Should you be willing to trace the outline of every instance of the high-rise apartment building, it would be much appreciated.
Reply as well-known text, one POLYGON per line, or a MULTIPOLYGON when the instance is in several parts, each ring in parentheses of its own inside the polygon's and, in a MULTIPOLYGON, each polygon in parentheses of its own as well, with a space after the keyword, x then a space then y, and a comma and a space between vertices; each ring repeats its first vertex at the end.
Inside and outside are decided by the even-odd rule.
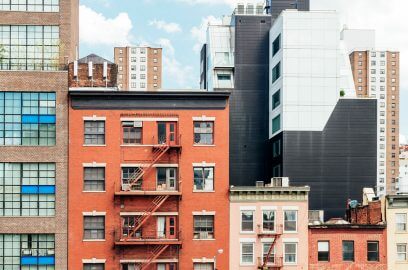
POLYGON ((67 269, 67 222, 68 108, 67 104, 68 82, 67 63, 76 59, 78 44, 78 0, 57 1, 59 0, 46 1, 10 0, 0 2, 0 43, 3 51, 0 62, 0 235, 0 268, 5 270, 18 269, 67 269))
MULTIPOLYGON (((350 59, 354 80, 356 96, 375 98, 378 100, 377 112, 378 116, 377 145, 378 152, 377 169, 377 191, 378 195, 393 194, 398 191, 399 145, 399 52, 386 50, 377 50, 374 44, 363 44, 368 42, 362 42, 358 48, 359 42, 355 40, 355 36, 365 33, 365 36, 374 36, 374 32, 362 30, 350 30, 346 29, 342 31, 344 41, 352 43, 353 47, 349 46, 350 50, 350 59)), ((374 37, 367 40, 374 40, 374 37)))
MULTIPOLYGON (((228 269, 229 259, 229 207, 228 192, 229 186, 228 147, 229 92, 185 91, 119 91, 115 88, 104 88, 92 87, 90 80, 87 85, 70 88, 70 115, 69 200, 69 245, 68 253, 69 269, 175 270, 180 269, 228 269)), ((94 77, 95 82, 103 79, 94 77)))
POLYGON ((147 90, 149 91, 162 89, 162 48, 158 47, 136 46, 131 46, 129 47, 114 47, 114 61, 118 66, 118 86, 120 90, 128 91, 147 90))

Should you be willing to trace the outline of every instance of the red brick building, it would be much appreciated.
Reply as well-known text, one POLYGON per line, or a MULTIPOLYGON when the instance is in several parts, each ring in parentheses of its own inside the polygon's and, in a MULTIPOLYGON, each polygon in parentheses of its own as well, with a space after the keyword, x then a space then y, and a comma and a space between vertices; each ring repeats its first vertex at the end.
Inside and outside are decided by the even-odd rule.
POLYGON ((229 131, 228 92, 179 91, 133 92, 86 90, 75 88, 70 90, 69 130, 70 134, 69 161, 69 250, 68 258, 69 269, 143 270, 210 269, 228 269, 229 239, 229 203, 228 199, 229 177, 228 159, 229 155, 229 131))

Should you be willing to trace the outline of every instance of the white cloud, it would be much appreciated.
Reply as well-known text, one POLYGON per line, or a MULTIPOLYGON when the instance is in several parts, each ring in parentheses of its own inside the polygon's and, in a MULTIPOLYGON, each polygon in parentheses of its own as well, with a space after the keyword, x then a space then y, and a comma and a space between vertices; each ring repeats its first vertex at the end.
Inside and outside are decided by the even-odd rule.
MULTIPOLYGON (((357 0, 359 1, 345 0, 330 1, 324 0, 313 0, 311 3, 311 9, 316 10, 335 10, 339 11, 341 18, 343 24, 347 24, 350 29, 376 29, 376 44, 379 49, 383 48, 387 49, 400 51, 401 74, 408 74, 408 34, 408 23, 406 23, 406 11, 408 8, 408 1, 396 0, 357 0)), ((401 91, 408 91, 408 76, 401 76, 401 91)))
POLYGON ((160 44, 163 49, 163 69, 164 77, 172 80, 177 87, 182 88, 189 88, 191 84, 191 80, 192 76, 191 75, 193 71, 193 67, 184 65, 176 59, 176 53, 174 48, 170 40, 165 38, 160 38, 156 43, 160 44))
POLYGON ((160 30, 164 30, 165 32, 170 33, 182 32, 182 30, 179 24, 172 22, 169 23, 165 21, 161 20, 156 20, 156 19, 149 22, 149 25, 153 26, 160 30))
POLYGON ((403 145, 408 144, 407 137, 405 135, 401 134, 399 135, 400 137, 400 145, 405 144, 403 145))
POLYGON ((114 18, 106 18, 103 14, 99 13, 84 5, 80 5, 79 11, 80 13, 80 42, 92 45, 100 45, 121 46, 130 44, 131 37, 130 32, 132 28, 132 22, 127 13, 120 13, 114 18))
POLYGON ((191 33, 192 38, 196 41, 195 45, 193 46, 193 50, 197 53, 200 51, 201 47, 206 41, 206 34, 207 28, 209 24, 221 24, 222 20, 220 19, 210 15, 201 19, 201 22, 199 26, 192 27, 190 31, 191 33))

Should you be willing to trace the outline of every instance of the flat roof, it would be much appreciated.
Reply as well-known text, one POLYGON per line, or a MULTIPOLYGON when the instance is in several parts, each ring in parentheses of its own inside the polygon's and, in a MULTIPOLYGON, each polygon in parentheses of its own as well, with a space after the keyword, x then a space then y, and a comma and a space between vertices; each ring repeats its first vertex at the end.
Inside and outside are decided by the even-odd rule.
POLYGON ((387 225, 383 224, 321 224, 319 225, 309 225, 309 229, 385 229, 387 225))
POLYGON ((230 189, 231 192, 237 192, 264 191, 302 191, 306 192, 310 191, 310 187, 308 186, 298 186, 278 187, 268 187, 264 186, 260 187, 252 186, 231 186, 230 189))

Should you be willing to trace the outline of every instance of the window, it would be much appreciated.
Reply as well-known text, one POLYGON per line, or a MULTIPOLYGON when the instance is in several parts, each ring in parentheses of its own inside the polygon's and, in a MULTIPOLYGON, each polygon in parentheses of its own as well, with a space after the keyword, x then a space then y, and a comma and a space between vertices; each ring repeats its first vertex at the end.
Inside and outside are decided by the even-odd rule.
POLYGON ((217 74, 218 89, 219 88, 230 88, 232 87, 231 82, 231 74, 217 74))
POLYGON ((133 63, 137 62, 137 58, 135 57, 131 57, 131 62, 133 63))
POLYGON ((293 264, 297 262, 297 243, 284 243, 284 262, 289 264, 293 264))
POLYGON ((397 213, 395 217, 396 223, 396 231, 398 232, 402 232, 407 230, 407 214, 403 213, 397 213))
POLYGON ((376 82, 376 77, 371 77, 371 82, 376 82))
POLYGON ((362 78, 359 77, 358 80, 359 83, 362 83, 362 78))
POLYGON ((157 54, 158 52, 157 48, 156 50, 155 48, 153 51, 154 54, 157 54))
POLYGON ((280 90, 279 90, 273 94, 272 99, 272 110, 276 108, 280 105, 280 90))
POLYGON ((146 83, 142 82, 140 84, 140 88, 146 88, 146 83))
POLYGON ((376 65, 376 61, 371 61, 371 65, 374 66, 376 65))
POLYGON ((56 176, 55 163, 0 163, 0 216, 55 216, 55 183, 56 176))
POLYGON ((371 57, 376 57, 376 52, 371 52, 371 57))
POLYGON ((297 211, 295 210, 285 210, 284 213, 284 231, 287 232, 293 232, 297 231, 297 211))
POLYGON ((264 243, 262 244, 263 254, 263 262, 267 261, 267 264, 271 264, 275 263, 275 247, 272 247, 271 253, 270 254, 268 259, 267 256, 271 247, 272 243, 264 243))
POLYGON ((90 240, 99 239, 105 239, 105 217, 103 216, 84 216, 84 239, 90 240))
POLYGON ((254 262, 254 244, 252 243, 241 243, 241 264, 253 264, 254 262))
POLYGON ((146 70, 146 66, 145 65, 141 65, 140 67, 140 71, 145 71, 146 70))
POLYGON ((123 60, 123 58, 121 56, 119 59, 119 62, 122 62, 123 60))
POLYGON ((28 0, 2 0, 0 3, 0 11, 22 11, 43 12, 59 12, 59 0, 38 1, 28 0))
POLYGON ((177 169, 175 168, 170 168, 158 167, 157 170, 157 190, 175 190, 176 188, 177 174, 177 169))
POLYGON ((272 83, 273 83, 278 79, 280 78, 280 62, 277 64, 276 64, 272 70, 272 83))
POLYGON ((397 244, 397 261, 406 261, 407 259, 407 244, 397 244))
POLYGON ((140 60, 140 62, 146 62, 146 57, 141 57, 140 60))
POLYGON ((376 74, 376 70, 375 69, 371 69, 371 74, 376 74))
POLYGON ((193 168, 194 174, 194 190, 207 191, 213 191, 214 189, 214 167, 195 167, 193 168))
POLYGON ((193 266, 194 266, 194 270, 214 270, 214 264, 212 263, 194 263, 193 266))
POLYGON ((133 82, 131 84, 131 88, 137 88, 137 83, 133 82))
POLYGON ((385 61, 381 61, 380 64, 381 66, 385 66, 385 61))
POLYGON ((328 262, 330 259, 330 242, 328 241, 318 241, 318 261, 324 261, 328 262))
POLYGON ((194 121, 194 143, 197 144, 210 145, 214 144, 214 122, 198 121, 194 121))
POLYGON ((158 67, 156 66, 154 66, 153 69, 154 71, 158 71, 158 67))
POLYGON ((146 48, 140 48, 140 52, 141 54, 145 54, 146 52, 146 48))
POLYGON ((281 140, 276 140, 278 141, 274 141, 272 147, 273 145, 273 156, 274 158, 280 156, 281 154, 281 140))
POLYGON ((214 216, 212 215, 197 215, 193 217, 194 219, 194 239, 214 239, 214 216))
POLYGON ((131 48, 131 52, 132 54, 136 54, 137 53, 137 49, 135 48, 131 48))
POLYGON ((153 77, 154 80, 157 80, 158 78, 157 74, 156 76, 155 74, 153 77))
POLYGON ((343 261, 354 261, 354 241, 343 241, 342 244, 343 261))
POLYGON ((84 191, 104 191, 105 189, 105 167, 85 167, 84 170, 84 191))
POLYGON ((0 64, 0 69, 7 70, 59 70, 59 27, 51 25, 47 26, 37 25, 0 25, 0 37, 2 37, 1 43, 3 46, 5 51, 3 59, 0 64))
POLYGON ((263 225, 262 227, 263 231, 274 231, 275 229, 275 211, 269 210, 264 210, 263 213, 263 225))
POLYGON ((122 121, 123 137, 123 144, 142 144, 142 122, 130 121, 124 121, 123 123, 122 121))
POLYGON ((368 241, 367 244, 367 261, 379 261, 379 242, 377 241, 368 241))
POLYGON ((85 263, 83 266, 83 270, 103 270, 105 269, 105 265, 102 263, 85 263))
POLYGON ((56 142, 56 97, 55 93, 50 93, 44 92, 40 93, 36 92, 0 92, 0 145, 14 145, 37 146, 53 146, 56 142))
POLYGON ((85 145, 104 145, 105 143, 105 121, 84 121, 84 141, 85 145))
POLYGON ((362 66, 362 61, 358 61, 358 66, 362 66))
POLYGON ((0 261, 1 269, 8 270, 15 270, 19 269, 26 270, 55 270, 54 260, 55 252, 55 236, 51 234, 0 234, 0 261), (41 259, 41 264, 37 262, 41 259))
POLYGON ((254 211, 241 211, 241 231, 244 232, 253 232, 253 225, 254 221, 253 219, 254 211))
POLYGON ((153 60, 154 63, 157 63, 158 61, 157 57, 156 59, 155 57, 153 60))
POLYGON ((137 70, 137 66, 136 65, 132 65, 131 67, 131 71, 136 71, 137 70))
POLYGON ((144 80, 145 78, 146 80, 146 74, 140 74, 140 79, 144 80))
POLYGON ((362 74, 362 70, 360 69, 358 69, 358 74, 362 75, 360 74, 362 74))
POLYGON ((122 167, 122 190, 128 190, 130 185, 130 190, 141 190, 142 188, 143 177, 141 175, 143 171, 141 168, 137 167, 122 167))
POLYGON ((280 130, 281 126, 280 115, 276 116, 274 119, 273 117, 272 124, 272 134, 273 134, 280 130))
POLYGON ((279 36, 273 41, 272 50, 273 48, 272 55, 272 56, 276 56, 274 55, 280 50, 280 46, 281 42, 280 43, 281 35, 277 35, 279 36))
POLYGON ((131 79, 136 80, 137 78, 137 74, 131 74, 131 79))

